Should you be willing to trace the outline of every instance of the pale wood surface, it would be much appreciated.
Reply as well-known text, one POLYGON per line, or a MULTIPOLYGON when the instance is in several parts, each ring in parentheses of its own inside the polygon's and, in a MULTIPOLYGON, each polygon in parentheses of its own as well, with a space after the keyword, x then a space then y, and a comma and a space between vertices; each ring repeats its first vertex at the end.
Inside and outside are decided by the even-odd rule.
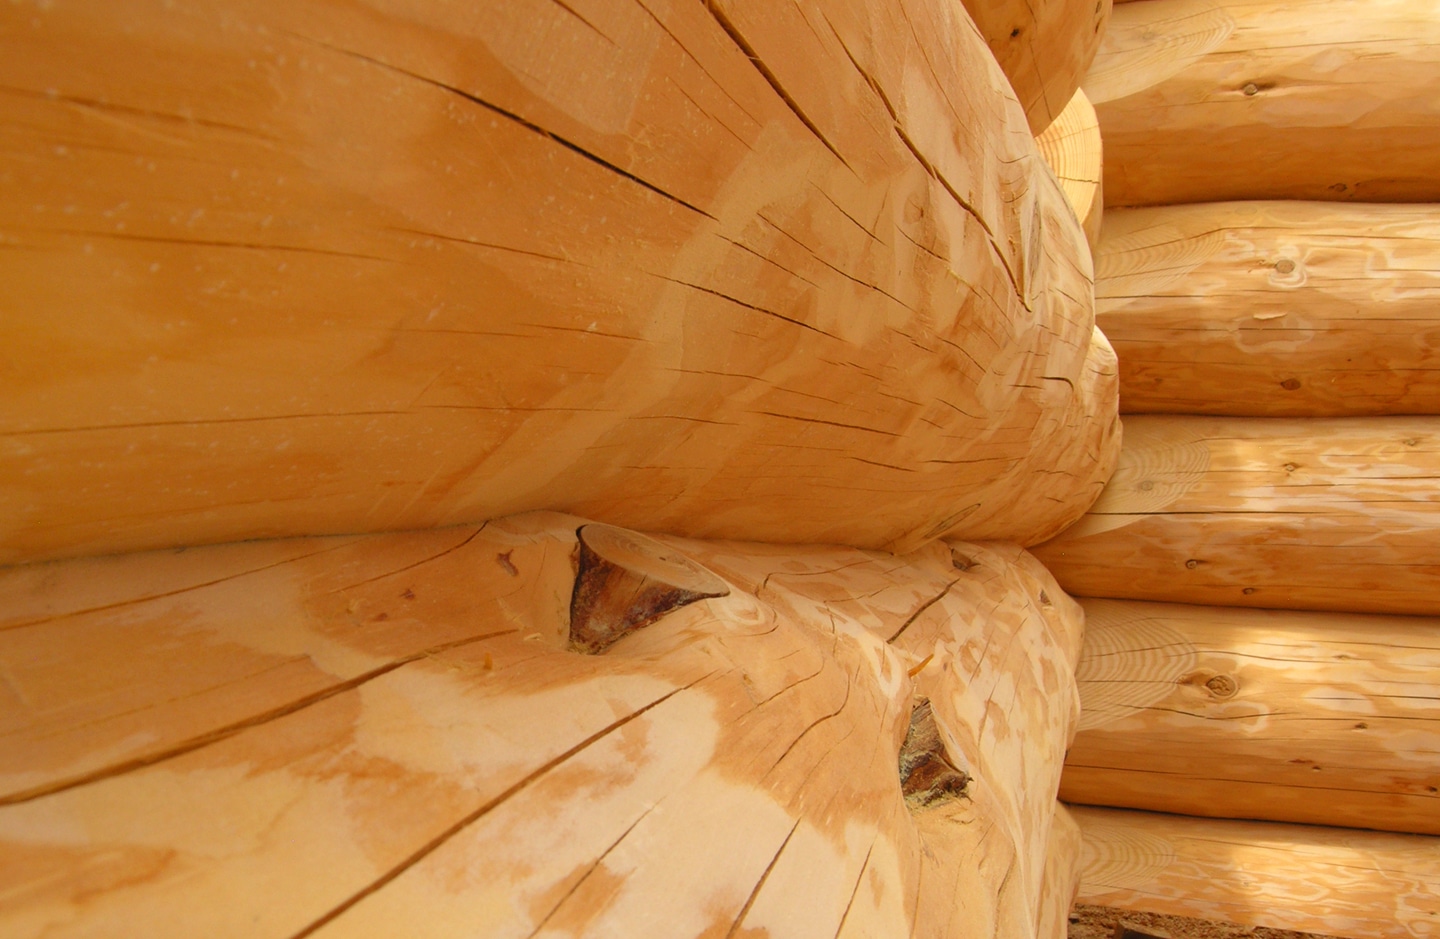
POLYGON ((1061 116, 1095 58, 1111 12, 1112 0, 963 0, 968 11, 995 56, 1025 110, 1030 126, 1038 134, 1061 116))
MULTIPOLYGON (((1085 232, 1087 241, 1093 251, 1098 247, 1102 223, 1103 203, 1102 186, 1103 146, 1096 112, 1082 91, 1077 90, 1069 103, 1051 125, 1036 137, 1036 144, 1041 156, 1051 168, 1085 232)), ((1098 292, 1100 271, 1096 269, 1098 292)))
POLYGON ((1116 8, 1084 87, 1097 108, 1106 145, 1105 196, 1111 206, 1267 198, 1345 200, 1364 202, 1440 201, 1440 109, 1440 19, 1431 0, 1148 0, 1116 8))
POLYGON ((1074 680, 1083 612, 1017 546, 937 543, 905 558, 846 549, 656 540, 729 585, 730 594, 681 606, 592 656, 571 651, 567 624, 581 518, 541 513, 471 527, 412 534, 267 542, 45 564, 0 571, 3 803, 0 814, 0 932, 7 936, 457 936, 608 935, 697 935, 846 936, 983 934, 1029 939, 1049 900, 1048 847, 1063 751, 1079 712, 1074 680), (897 756, 915 701, 928 698, 949 760, 969 776, 964 794, 915 811, 901 797, 897 756))
POLYGON ((1225 818, 1246 818, 1440 834, 1440 619, 1242 609, 1086 599, 1086 637, 1077 673, 1082 704, 1080 730, 1067 755, 1060 796, 1070 802, 1225 818))
POLYGON ((1120 355, 1122 411, 1270 416, 1335 416, 1369 414, 1440 414, 1440 220, 1433 206, 1363 205, 1305 202, 1251 202, 1177 206, 1111 211, 1097 257, 1097 320, 1120 355))
POLYGON ((259 537, 434 527, 536 508, 573 508, 605 522, 698 535, 911 548, 942 533, 1033 542, 1060 528, 1096 496, 1114 457, 1113 361, 1092 360, 1092 274, 1087 250, 998 67, 958 5, 931 0, 878 4, 841 0, 800 8, 755 2, 685 3, 660 11, 630 0, 445 4, 400 0, 379 7, 259 0, 4 6, 0 11, 0 104, 6 144, 0 163, 0 331, 8 361, 0 424, 0 562, 259 537))
POLYGON ((1069 930, 1068 916, 1079 888, 1082 847, 1082 835, 1079 826, 1065 805, 1057 803, 1050 833, 1050 841, 1044 874, 1045 886, 1036 934, 1039 939, 1066 939, 1069 930))
POLYGON ((1440 934, 1440 838, 1273 823, 1214 820, 1096 808, 1071 807, 1085 837, 1079 902, 1358 939, 1429 939, 1440 934))
POLYGON ((1116 472, 1089 515, 1035 552, 1066 589, 1077 595, 1235 606, 1431 615, 1440 613, 1440 422, 1423 416, 1313 419, 1184 417, 1141 415, 1127 417, 1126 445, 1116 472))

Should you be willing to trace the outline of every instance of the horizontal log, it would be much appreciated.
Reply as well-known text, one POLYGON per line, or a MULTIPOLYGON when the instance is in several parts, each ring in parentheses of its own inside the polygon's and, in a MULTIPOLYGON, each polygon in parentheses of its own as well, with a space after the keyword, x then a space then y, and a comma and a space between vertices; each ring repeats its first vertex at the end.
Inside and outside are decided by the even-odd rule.
POLYGON ((1082 709, 1081 727, 1066 757, 1060 797, 1070 802, 1222 818, 1242 818, 1440 834, 1440 619, 1220 608, 1092 599, 1083 601, 1087 626, 1078 672, 1082 709))
POLYGON ((1373 414, 1440 414, 1440 223, 1432 206, 1259 202, 1206 204, 1111 211, 1097 257, 1097 320, 1120 355, 1121 411, 1259 416, 1339 416, 1373 414))
POLYGON ((0 158, 0 331, 11 365, 0 410, 0 562, 252 538, 434 527, 559 506, 614 524, 695 535, 910 549, 939 534, 1034 541, 1078 515, 1108 473, 1114 402, 1092 366, 1092 270, 1079 228, 1041 160, 1004 77, 957 5, 929 0, 880 5, 838 0, 805 10, 754 1, 683 5, 659 14, 632 0, 445 5, 405 0, 380 12, 319 1, 207 0, 182 6, 151 1, 0 10, 0 109, 9 142, 0 158), (1013 498, 1040 485, 1044 498, 1013 498))
POLYGON ((1083 87, 1097 108, 1106 145, 1105 196, 1110 205, 1121 206, 1250 199, 1303 199, 1372 202, 1440 201, 1440 154, 1432 144, 1440 127, 1440 113, 1432 106, 1440 89, 1440 23, 1429 0, 1400 0, 1379 4, 1353 0, 1149 0, 1117 7, 1083 87))
POLYGON ((1089 515, 1035 552, 1068 591, 1083 596, 1267 608, 1440 615, 1440 488, 1440 426, 1433 418, 1401 417, 1311 419, 1178 417, 1140 415, 1127 418, 1126 445, 1114 475, 1089 515))
POLYGON ((1 711, 0 934, 293 937, 580 934, 671 935, 951 936, 974 926, 988 935, 1032 936, 1050 888, 1044 872, 1063 750, 1079 710, 1073 680, 1082 613, 1035 561, 1014 545, 936 544, 903 558, 854 550, 652 539, 550 512, 469 527, 407 534, 266 542, 50 563, 0 571, 0 651, 10 703, 1 711), (648 606, 603 650, 576 649, 574 590, 602 609, 631 589, 618 574, 598 586, 572 560, 581 539, 612 566, 655 580, 698 582, 710 595, 658 613, 648 606), (902 748, 920 701, 927 702, 928 752, 958 778, 932 800, 908 804, 901 789, 902 748))
POLYGON ((1099 246, 1103 207, 1102 184, 1103 148, 1098 121, 1094 109, 1082 91, 1077 90, 1069 103, 1049 127, 1035 138, 1041 156, 1054 173, 1084 232, 1093 253, 1099 246))
POLYGON ((1060 117, 1095 58, 1110 15, 1112 0, 964 0, 965 6, 1011 84, 1025 110, 1030 127, 1038 135, 1060 117))
POLYGON ((1214 820, 1107 809, 1075 807, 1071 810, 1084 835, 1084 859, 1079 899, 1082 903, 1355 939, 1431 939, 1440 932, 1440 838, 1272 823, 1214 820))

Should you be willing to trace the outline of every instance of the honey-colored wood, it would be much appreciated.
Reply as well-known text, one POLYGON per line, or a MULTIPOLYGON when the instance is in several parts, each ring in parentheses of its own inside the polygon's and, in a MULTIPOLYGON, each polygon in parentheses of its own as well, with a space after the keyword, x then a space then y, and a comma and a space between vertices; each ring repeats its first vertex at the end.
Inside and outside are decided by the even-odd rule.
POLYGON ((1068 916, 1079 888, 1082 847, 1082 835, 1078 825, 1064 805, 1057 803, 1050 833, 1050 840, 1045 869, 1045 886, 1036 934, 1039 939, 1066 939, 1068 932, 1068 916))
POLYGON ((0 780, 0 933, 9 936, 484 936, 649 934, 662 922, 664 935, 882 936, 1034 935, 1040 911, 1053 906, 1046 867, 1062 753, 1078 713, 1073 674, 1081 638, 1081 610, 1034 560, 1013 545, 937 544, 905 557, 849 550, 657 539, 670 563, 710 570, 731 592, 673 609, 593 655, 571 650, 568 621, 582 518, 540 512, 474 527, 395 535, 291 540, 59 562, 0 571, 0 659, 5 677, 0 780), (967 777, 964 786, 929 804, 907 806, 900 783, 900 748, 917 701, 929 700, 937 754, 967 777))
POLYGON ((1310 419, 1179 417, 1141 414, 1127 418, 1126 444, 1117 470, 1090 514, 1035 552, 1067 590, 1077 595, 1233 606, 1427 615, 1440 614, 1440 428, 1434 418, 1396 417, 1310 419))
POLYGON ((1086 599, 1086 638, 1077 672, 1082 705, 1080 730, 1066 757, 1060 797, 1070 802, 1224 818, 1245 818, 1440 834, 1440 619, 1242 609, 1086 599))
POLYGON ((1300 0, 1148 0, 1116 9, 1083 87, 1098 111, 1106 146, 1105 197, 1111 206, 1274 198, 1369 202, 1440 201, 1440 153, 1434 145, 1440 122, 1434 102, 1440 94, 1440 21, 1430 0, 1300 0))
POLYGON ((1039 134, 1061 117, 1095 57, 1111 13, 1112 0, 964 0, 965 6, 1017 94, 1033 131, 1039 134))
POLYGON ((1097 494, 1115 453, 1111 363, 1092 361, 1091 266, 1081 233, 1042 162, 1004 77, 958 6, 934 0, 793 7, 754 2, 686 3, 659 11, 630 0, 445 4, 406 0, 377 7, 263 0, 4 6, 0 11, 0 105, 6 143, 0 161, 0 334, 8 363, 0 419, 0 562, 263 537, 435 527, 535 508, 570 508, 607 523, 696 535, 912 548, 939 534, 1035 541, 1064 526, 1097 494))
POLYGON ((1161 207, 1110 212, 1097 258, 1097 320, 1120 354, 1122 411, 1267 416, 1336 416, 1370 414, 1440 414, 1440 224, 1433 206, 1366 205, 1302 202, 1251 202, 1161 207))
POLYGON ((1039 153, 1053 171, 1084 230, 1088 243, 1094 251, 1099 245, 1103 208, 1102 182, 1103 150, 1098 121, 1094 109, 1082 91, 1077 90, 1069 103, 1052 124, 1035 138, 1039 153))
POLYGON ((1071 807, 1084 838, 1080 903, 1357 939, 1429 939, 1440 934, 1440 838, 1284 824, 1204 819, 1107 809, 1071 807))

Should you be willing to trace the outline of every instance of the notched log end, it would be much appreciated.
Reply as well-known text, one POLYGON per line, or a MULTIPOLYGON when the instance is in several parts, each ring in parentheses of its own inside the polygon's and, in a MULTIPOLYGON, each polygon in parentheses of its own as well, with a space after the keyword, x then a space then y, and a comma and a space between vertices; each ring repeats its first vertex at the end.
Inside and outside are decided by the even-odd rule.
POLYGON ((947 754, 929 700, 921 698, 913 708, 909 728, 899 754, 899 772, 902 792, 909 808, 913 811, 929 808, 941 803, 968 796, 966 789, 969 783, 969 775, 954 765, 947 754))
POLYGON ((671 612, 698 600, 728 596, 729 586, 719 577, 687 557, 654 540, 634 532, 602 524, 586 524, 577 530, 579 545, 578 569, 570 609, 570 641, 573 649, 586 654, 599 654, 627 634, 652 623, 671 612))

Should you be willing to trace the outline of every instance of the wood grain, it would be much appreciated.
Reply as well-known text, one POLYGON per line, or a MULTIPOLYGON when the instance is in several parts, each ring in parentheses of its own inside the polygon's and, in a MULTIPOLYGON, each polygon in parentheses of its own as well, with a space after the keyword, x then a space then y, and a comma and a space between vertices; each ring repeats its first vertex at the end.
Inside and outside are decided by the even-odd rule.
POLYGON ((0 106, 5 144, 0 161, 0 336, 7 351, 0 421, 0 563, 261 537, 437 527, 537 508, 570 508, 606 522, 696 535, 912 548, 940 534, 1035 541, 1069 522, 1097 494, 1115 453, 1112 363, 1092 361, 1092 272, 1081 232, 1042 161, 1006 80, 957 4, 928 0, 879 5, 837 0, 801 9, 756 2, 689 3, 662 10, 633 0, 445 5, 406 0, 367 6, 257 0, 6 7, 0 13, 0 106))
POLYGON ((1242 818, 1440 834, 1440 619, 1222 608, 1086 599, 1086 639, 1077 672, 1082 705, 1081 729, 1067 754, 1060 796, 1070 802, 1222 818, 1242 818))
POLYGON ((1072 807, 1085 839, 1079 902, 1356 939, 1428 939, 1440 934, 1440 838, 1284 824, 1214 820, 1107 809, 1072 807))
POLYGON ((1116 8, 1084 86, 1098 113, 1106 143, 1105 198, 1113 206, 1253 199, 1297 199, 1372 202, 1440 201, 1440 154, 1433 145, 1440 121, 1434 102, 1440 93, 1440 22, 1429 0, 1301 0, 1149 0, 1116 8))
POLYGON ((1121 411, 1256 416, 1340 416, 1370 414, 1440 414, 1440 225, 1431 206, 1362 205, 1304 202, 1257 202, 1208 204, 1111 211, 1097 257, 1097 320, 1120 355, 1121 411))
POLYGON ((1127 444, 1116 472, 1093 510, 1076 525, 1034 551, 1067 590, 1077 595, 1229 606, 1429 615, 1440 614, 1440 431, 1434 418, 1394 417, 1310 419, 1181 417, 1138 415, 1127 418, 1127 444))
MULTIPOLYGON (((1041 156, 1052 170, 1083 229, 1093 253, 1099 246, 1103 208, 1102 182, 1103 150, 1098 119, 1083 91, 1077 90, 1069 103, 1049 127, 1035 138, 1041 156)), ((1097 266, 1097 292, 1099 288, 1099 270, 1097 266)))
POLYGON ((1033 132, 1039 134, 1060 118, 1095 58, 1111 12, 1112 0, 964 0, 965 6, 1018 96, 1033 132))
POLYGON ((1061 760, 1079 710, 1073 674, 1080 647, 1081 610, 1035 561, 1014 545, 937 544, 905 557, 842 549, 656 539, 728 583, 730 594, 684 605, 591 656, 570 651, 568 620, 580 517, 538 513, 467 528, 344 539, 302 539, 59 562, 1 571, 4 801, 0 811, 0 930, 7 936, 489 936, 643 934, 663 921, 666 935, 950 936, 970 926, 1001 936, 1032 936, 1053 879, 1045 874, 1061 760), (908 809, 900 791, 898 753, 916 698, 929 698, 946 757, 969 775, 964 795, 929 808, 908 809))

